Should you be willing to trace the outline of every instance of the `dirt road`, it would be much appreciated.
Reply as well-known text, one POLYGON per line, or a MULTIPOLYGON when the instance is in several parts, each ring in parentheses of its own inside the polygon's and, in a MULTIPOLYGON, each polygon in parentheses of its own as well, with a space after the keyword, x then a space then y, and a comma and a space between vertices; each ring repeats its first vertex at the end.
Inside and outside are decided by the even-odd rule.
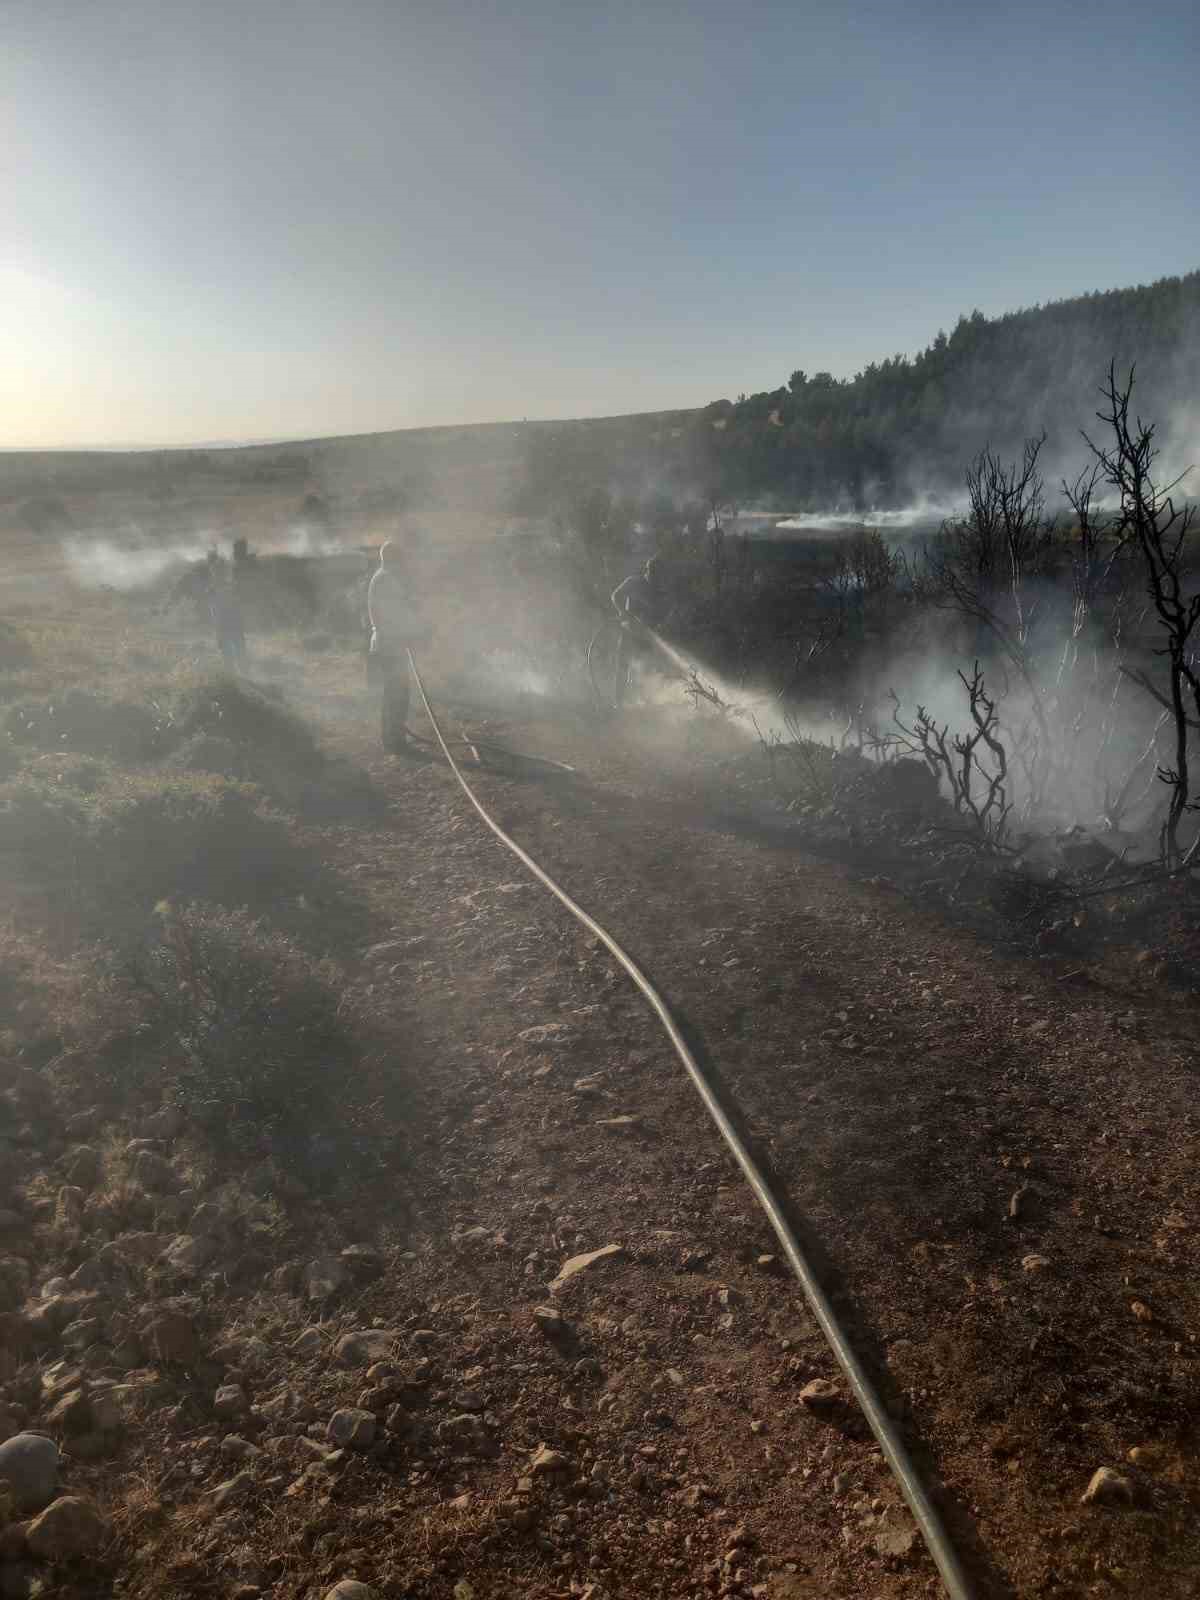
MULTIPOLYGON (((1196 1008, 1149 986, 1102 987, 1055 964, 1006 957, 882 887, 787 845, 711 824, 713 798, 688 765, 630 737, 557 714, 507 724, 468 718, 468 731, 575 764, 574 779, 479 774, 478 790, 500 819, 650 969, 709 1059, 779 1181, 869 1364, 935 1486, 983 1595, 1193 1594, 1199 1548, 1196 1487, 1197 1345, 1196 1008), (1113 1504, 1080 1504, 1094 1472, 1118 1472, 1113 1504)), ((410 1170, 412 1253, 403 1283, 379 1288, 376 1317, 417 1328, 433 1373, 434 1438, 452 1415, 484 1415, 493 1441, 476 1457, 429 1451, 399 1484, 344 1478, 334 1498, 355 1510, 323 1546, 330 1579, 350 1572, 395 1594, 903 1596, 938 1592, 935 1579, 870 1438, 850 1407, 810 1411, 799 1393, 837 1370, 790 1281, 776 1272, 774 1242, 647 1010, 623 975, 476 821, 441 763, 409 764, 373 755, 366 725, 338 713, 326 721, 329 741, 366 766, 390 804, 390 821, 367 842, 354 830, 328 830, 323 847, 393 933, 364 956, 364 982, 421 1074, 425 1127, 410 1170), (620 1245, 551 1294, 547 1288, 568 1257, 620 1245), (565 1326, 533 1312, 553 1303, 565 1326)))

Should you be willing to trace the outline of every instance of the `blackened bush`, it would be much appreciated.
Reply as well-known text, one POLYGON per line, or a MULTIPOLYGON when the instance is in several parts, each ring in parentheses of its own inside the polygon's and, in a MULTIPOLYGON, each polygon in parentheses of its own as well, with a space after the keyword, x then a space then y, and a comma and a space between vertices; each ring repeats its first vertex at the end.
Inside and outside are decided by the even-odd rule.
POLYGON ((204 733, 195 733, 189 737, 172 753, 170 764, 185 771, 214 775, 232 779, 246 778, 247 764, 245 754, 231 739, 204 733))
POLYGON ((142 925, 149 910, 162 898, 201 898, 229 906, 271 905, 296 895, 309 881, 309 868, 281 822, 259 811, 254 791, 213 778, 142 775, 84 794, 29 771, 0 786, 0 875, 39 887, 79 937, 100 937, 117 944, 142 925))
POLYGON ((188 691, 175 711, 174 730, 176 738, 187 740, 199 734, 224 739, 251 752, 255 766, 309 776, 320 770, 325 760, 308 725, 281 703, 278 692, 261 689, 233 679, 212 679, 188 691))
POLYGON ((162 748, 168 719, 148 705, 102 696, 80 688, 70 688, 58 696, 18 702, 9 708, 4 725, 10 740, 44 749, 63 749, 131 761, 148 760, 162 748))
POLYGON ((271 1158, 312 1171, 331 1150, 346 1158, 349 1145, 368 1137, 377 1113, 362 1091, 357 1040, 339 1012, 342 976, 333 963, 315 961, 283 936, 269 932, 244 912, 162 907, 159 932, 136 963, 131 981, 138 1016, 137 1055, 154 1062, 166 1099, 180 1107, 218 1155, 271 1158))

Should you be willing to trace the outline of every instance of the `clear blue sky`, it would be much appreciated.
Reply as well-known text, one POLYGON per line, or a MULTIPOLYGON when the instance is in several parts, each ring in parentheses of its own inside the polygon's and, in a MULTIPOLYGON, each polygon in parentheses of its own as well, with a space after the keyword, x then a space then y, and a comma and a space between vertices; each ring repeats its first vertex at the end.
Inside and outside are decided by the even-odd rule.
POLYGON ((585 415, 688 405, 781 383, 795 366, 847 375, 875 356, 915 350, 974 306, 987 313, 1199 266, 1200 9, 1193 1, 1019 0, 984 7, 967 0, 854 0, 854 4, 547 0, 320 0, 0 0, 0 350, 0 446, 297 436, 528 416, 585 415))

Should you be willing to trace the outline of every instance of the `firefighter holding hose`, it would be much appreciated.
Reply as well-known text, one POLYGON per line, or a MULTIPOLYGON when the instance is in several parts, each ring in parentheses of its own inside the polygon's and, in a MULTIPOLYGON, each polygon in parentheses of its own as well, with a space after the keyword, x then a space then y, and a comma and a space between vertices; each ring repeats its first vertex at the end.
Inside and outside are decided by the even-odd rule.
POLYGON ((379 550, 379 567, 371 579, 367 594, 367 607, 371 631, 368 658, 368 679, 382 689, 381 742, 388 753, 400 754, 411 748, 407 724, 411 689, 406 649, 420 642, 421 629, 410 585, 400 574, 399 548, 389 540, 379 550))
POLYGON ((634 661, 645 654, 648 635, 658 619, 662 606, 662 586, 656 557, 650 557, 640 572, 625 578, 612 593, 611 599, 620 624, 620 634, 617 646, 614 691, 614 702, 618 709, 622 707, 629 685, 634 661))

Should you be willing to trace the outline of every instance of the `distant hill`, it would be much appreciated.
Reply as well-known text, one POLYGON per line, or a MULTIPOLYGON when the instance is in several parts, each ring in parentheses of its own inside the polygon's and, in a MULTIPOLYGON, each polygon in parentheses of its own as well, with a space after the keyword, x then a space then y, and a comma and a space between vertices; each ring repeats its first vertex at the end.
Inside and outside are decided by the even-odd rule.
POLYGON ((0 453, 0 541, 45 540, 67 532, 131 532, 148 538, 219 537, 238 530, 270 536, 313 521, 349 536, 372 536, 405 511, 485 521, 513 513, 574 519, 581 504, 603 521, 605 499, 623 501, 625 516, 665 516, 664 505, 720 499, 803 510, 888 508, 959 489, 965 464, 986 445, 1013 456, 1028 436, 1046 430, 1048 477, 1080 461, 1079 428, 1093 426, 1098 386, 1111 359, 1123 370, 1138 363, 1137 408, 1158 423, 1172 467, 1200 458, 1200 271, 1145 286, 1100 292, 990 318, 975 310, 915 356, 887 356, 847 380, 797 367, 780 387, 687 410, 574 421, 497 423, 190 450, 0 453))

